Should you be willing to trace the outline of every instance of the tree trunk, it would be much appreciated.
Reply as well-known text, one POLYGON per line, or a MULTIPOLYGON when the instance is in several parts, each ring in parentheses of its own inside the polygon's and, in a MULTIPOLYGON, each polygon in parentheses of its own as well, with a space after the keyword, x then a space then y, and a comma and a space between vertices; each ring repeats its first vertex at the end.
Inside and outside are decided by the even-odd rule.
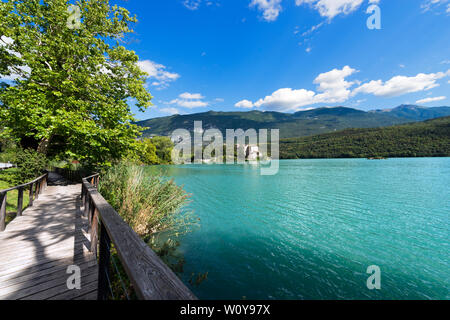
POLYGON ((49 143, 49 139, 43 138, 39 143, 37 150, 37 152, 41 153, 45 155, 47 154, 48 150, 49 143))

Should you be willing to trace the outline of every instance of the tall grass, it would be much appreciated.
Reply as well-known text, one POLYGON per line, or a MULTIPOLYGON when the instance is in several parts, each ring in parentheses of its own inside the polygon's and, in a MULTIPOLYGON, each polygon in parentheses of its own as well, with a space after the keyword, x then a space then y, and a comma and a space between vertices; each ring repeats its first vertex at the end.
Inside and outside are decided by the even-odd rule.
POLYGON ((184 260, 176 250, 179 244, 177 239, 182 234, 189 232, 194 225, 198 222, 191 212, 186 212, 181 209, 188 203, 189 196, 181 187, 176 185, 173 180, 167 180, 160 176, 152 174, 140 166, 121 163, 109 169, 100 178, 99 191, 104 197, 118 212, 121 216, 150 247, 176 272, 181 272, 184 260))

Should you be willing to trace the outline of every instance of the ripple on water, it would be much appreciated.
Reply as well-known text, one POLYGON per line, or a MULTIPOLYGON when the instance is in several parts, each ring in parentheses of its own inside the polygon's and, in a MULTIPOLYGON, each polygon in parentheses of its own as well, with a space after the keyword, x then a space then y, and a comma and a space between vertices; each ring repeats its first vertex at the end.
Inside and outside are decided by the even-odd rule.
POLYGON ((450 158, 390 159, 385 161, 347 160, 295 160, 281 161, 278 176, 260 176, 258 166, 199 166, 191 165, 167 168, 167 173, 192 194, 192 202, 189 206, 201 219, 201 228, 181 239, 186 261, 184 281, 188 280, 191 273, 208 272, 208 279, 193 290, 200 298, 206 298, 290 299, 449 299, 450 261, 449 256, 450 214, 450 158), (371 291, 366 288, 367 267, 373 264, 380 265, 382 272, 382 291, 371 291))

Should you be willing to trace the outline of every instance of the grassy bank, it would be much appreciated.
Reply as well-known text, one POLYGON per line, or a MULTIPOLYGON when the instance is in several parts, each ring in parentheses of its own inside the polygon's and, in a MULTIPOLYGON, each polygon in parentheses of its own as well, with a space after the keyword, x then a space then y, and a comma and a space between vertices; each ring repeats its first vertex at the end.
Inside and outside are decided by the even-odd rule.
MULTIPOLYGON (((18 170, 16 167, 11 169, 5 170, 0 171, 0 190, 7 189, 16 185, 18 170)), ((6 223, 9 223, 15 216, 17 212, 18 192, 19 191, 16 190, 8 192, 7 197, 7 205, 6 209, 7 213, 6 223)), ((23 207, 24 209, 28 206, 29 202, 29 192, 25 191, 24 192, 23 207)))

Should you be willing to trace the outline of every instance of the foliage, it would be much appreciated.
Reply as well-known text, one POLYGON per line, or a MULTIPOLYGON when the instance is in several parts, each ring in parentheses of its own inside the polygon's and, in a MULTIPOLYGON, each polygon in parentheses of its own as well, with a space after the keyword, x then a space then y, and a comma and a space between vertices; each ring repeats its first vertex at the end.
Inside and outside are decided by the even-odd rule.
POLYGON ((119 213, 122 217, 152 248, 175 271, 181 271, 180 266, 183 262, 181 258, 173 254, 179 243, 175 240, 178 236, 189 231, 191 226, 196 223, 192 214, 181 210, 188 200, 188 196, 182 188, 178 186, 171 180, 166 180, 159 176, 152 175, 143 167, 122 163, 109 168, 102 176, 99 187, 99 191, 105 198, 119 213))
POLYGON ((28 182, 34 179, 39 176, 43 173, 47 166, 47 159, 43 154, 36 151, 32 149, 24 149, 26 150, 19 149, 15 157, 14 161, 17 166, 18 170, 17 176, 18 180, 17 183, 23 183, 28 182))
MULTIPOLYGON (((0 190, 7 189, 16 185, 18 180, 18 168, 11 168, 13 169, 4 170, 0 171, 0 190)), ((6 220, 6 224, 12 221, 15 217, 17 212, 18 198, 18 190, 14 190, 7 193, 6 211, 7 215, 6 220)), ((23 209, 27 208, 29 201, 29 192, 24 192, 23 197, 23 209)))
POLYGON ((154 165, 159 164, 161 163, 161 159, 159 159, 156 153, 156 148, 155 144, 152 143, 152 139, 146 138, 143 139, 139 141, 140 146, 139 151, 139 158, 142 163, 150 165, 154 165))
POLYGON ((171 153, 174 146, 173 142, 167 137, 153 137, 151 138, 144 138, 136 142, 136 146, 135 150, 128 156, 128 160, 133 162, 142 164, 151 165, 171 164, 171 153))
POLYGON ((30 147, 52 156, 59 155, 94 164, 109 164, 128 153, 140 131, 138 127, 132 124, 133 119, 127 102, 132 97, 141 111, 150 105, 151 96, 143 86, 147 76, 137 65, 138 57, 134 52, 126 49, 122 44, 127 34, 132 32, 130 25, 138 20, 125 9, 110 5, 108 0, 80 0, 75 3, 81 10, 82 19, 78 29, 69 26, 68 0, 10 0, 0 2, 0 33, 2 40, 0 47, 0 74, 16 80, 0 85, 0 120, 4 130, 2 134, 16 138, 24 148, 30 147))
POLYGON ((450 117, 445 117, 423 122, 389 127, 370 129, 350 129, 338 132, 308 137, 281 140, 280 145, 280 158, 285 159, 308 158, 357 158, 380 157, 427 157, 450 156, 450 117))
POLYGON ((159 164, 169 164, 172 162, 171 157, 171 153, 174 146, 173 142, 168 137, 156 136, 151 139, 151 141, 155 146, 156 150, 156 154, 159 160, 159 164))

